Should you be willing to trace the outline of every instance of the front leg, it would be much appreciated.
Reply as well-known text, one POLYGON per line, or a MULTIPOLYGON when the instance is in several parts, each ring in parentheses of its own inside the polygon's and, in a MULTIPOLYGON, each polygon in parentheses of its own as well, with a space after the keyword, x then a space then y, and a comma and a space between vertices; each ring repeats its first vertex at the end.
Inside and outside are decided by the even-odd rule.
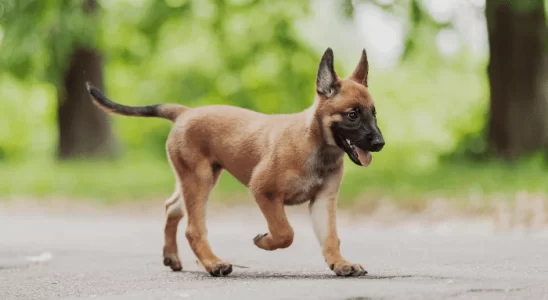
POLYGON ((269 171, 271 169, 268 165, 269 160, 264 160, 256 169, 255 173, 250 182, 249 187, 252 192, 254 198, 267 222, 268 228, 268 233, 262 233, 257 235, 253 240, 254 244, 258 247, 265 250, 270 251, 287 248, 292 244, 294 237, 294 232, 286 216, 283 194, 279 192, 279 188, 278 183, 273 181, 269 171))
POLYGON ((338 192, 342 175, 342 171, 325 183, 324 187, 319 191, 314 200, 310 202, 309 208, 315 233, 322 248, 323 255, 329 267, 339 276, 362 276, 368 273, 360 264, 352 264, 342 257, 340 250, 340 240, 337 233, 336 222, 336 213, 337 203, 336 196, 338 192))
POLYGON ((292 244, 294 236, 294 232, 288 221, 284 208, 283 199, 273 197, 269 198, 263 196, 263 193, 256 193, 255 197, 256 201, 266 220, 268 225, 269 233, 259 234, 253 240, 255 245, 260 248, 269 251, 286 248, 292 244))

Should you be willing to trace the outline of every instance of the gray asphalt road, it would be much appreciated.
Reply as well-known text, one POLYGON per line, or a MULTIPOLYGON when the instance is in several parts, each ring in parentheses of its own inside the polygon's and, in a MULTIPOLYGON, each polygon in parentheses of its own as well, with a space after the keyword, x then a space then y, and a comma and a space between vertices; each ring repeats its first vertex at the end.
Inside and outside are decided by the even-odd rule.
POLYGON ((29 213, 8 211, 0 212, 0 299, 247 299, 520 299, 548 299, 548 231, 494 233, 488 221, 448 221, 443 223, 427 224, 419 220, 399 223, 388 227, 363 220, 341 217, 339 223, 343 254, 351 261, 363 264, 370 274, 362 278, 337 278, 326 268, 307 216, 298 209, 289 216, 297 234, 294 244, 288 249, 271 252, 260 250, 253 245, 252 238, 258 233, 265 232, 266 225, 257 209, 243 210, 227 210, 209 213, 209 234, 214 251, 225 260, 249 268, 236 268, 228 278, 213 278, 201 271, 184 238, 184 228, 179 230, 180 248, 185 271, 173 272, 163 266, 161 257, 163 220, 160 205, 157 213, 135 216, 110 214, 99 212, 90 214, 72 213, 57 214, 29 213))

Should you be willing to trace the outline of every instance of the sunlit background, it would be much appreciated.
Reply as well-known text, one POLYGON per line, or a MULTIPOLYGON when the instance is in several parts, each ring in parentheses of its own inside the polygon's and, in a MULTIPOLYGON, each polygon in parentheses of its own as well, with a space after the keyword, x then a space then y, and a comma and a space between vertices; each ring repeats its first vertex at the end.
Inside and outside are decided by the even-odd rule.
MULTIPOLYGON (((130 105, 140 105, 175 102, 190 106, 213 104, 231 104, 267 113, 288 113, 301 111, 313 103, 316 70, 322 53, 328 46, 334 50, 336 72, 346 77, 358 62, 362 47, 368 50, 370 65, 370 90, 376 103, 380 127, 386 139, 386 148, 375 156, 371 168, 363 169, 347 163, 340 204, 369 208, 386 201, 417 209, 436 199, 444 199, 459 206, 491 207, 498 201, 511 201, 520 192, 544 196, 548 191, 547 147, 548 143, 548 54, 546 47, 535 57, 535 46, 526 42, 536 37, 515 29, 526 23, 529 32, 537 32, 539 44, 548 45, 546 1, 488 0, 489 5, 510 14, 494 14, 499 26, 495 26, 491 35, 508 36, 513 46, 498 54, 496 64, 506 66, 510 76, 494 79, 503 94, 512 93, 511 102, 491 96, 487 67, 494 48, 490 49, 485 0, 300 0, 296 1, 220 0, 88 0, 82 1, 0 0, 0 200, 15 201, 22 198, 48 199, 61 198, 73 201, 161 201, 172 193, 174 178, 167 162, 164 147, 170 124, 164 120, 104 116, 91 106, 82 83, 89 79, 115 101, 130 105), (489 134, 490 101, 509 110, 496 110, 500 117, 491 130, 503 133, 489 134), (521 81, 530 89, 513 83, 521 81)), ((211 200, 221 202, 249 200, 246 189, 225 173, 211 200)))

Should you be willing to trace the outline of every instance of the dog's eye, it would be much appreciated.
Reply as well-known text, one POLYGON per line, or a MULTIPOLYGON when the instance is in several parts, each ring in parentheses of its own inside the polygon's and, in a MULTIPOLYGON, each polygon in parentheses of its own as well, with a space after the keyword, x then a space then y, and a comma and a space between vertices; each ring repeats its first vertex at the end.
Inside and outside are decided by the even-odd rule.
POLYGON ((357 119, 358 118, 358 114, 354 111, 348 113, 348 118, 353 121, 357 119))

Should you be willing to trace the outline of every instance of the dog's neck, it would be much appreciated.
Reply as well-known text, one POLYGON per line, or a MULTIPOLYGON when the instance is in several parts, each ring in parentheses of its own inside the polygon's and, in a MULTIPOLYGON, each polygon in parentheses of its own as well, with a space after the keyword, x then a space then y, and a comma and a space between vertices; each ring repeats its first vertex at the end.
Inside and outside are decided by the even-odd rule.
POLYGON ((332 144, 326 136, 327 135, 331 135, 331 132, 326 133, 326 130, 331 130, 323 125, 321 115, 317 113, 314 105, 306 112, 311 116, 309 120, 307 120, 307 135, 310 141, 310 144, 315 146, 310 153, 308 160, 308 166, 310 171, 318 176, 323 177, 341 167, 343 163, 344 151, 335 144, 332 144))
POLYGON ((306 131, 307 137, 313 144, 317 146, 315 150, 318 153, 324 154, 330 156, 344 156, 344 151, 337 146, 333 138, 332 133, 330 128, 325 126, 322 121, 322 117, 317 110, 318 110, 318 99, 315 99, 313 105, 308 108, 304 111, 306 118, 306 131))
POLYGON ((305 110, 304 113, 306 116, 306 125, 308 132, 311 129, 315 126, 317 110, 318 106, 318 101, 319 100, 315 99, 312 105, 305 110))

